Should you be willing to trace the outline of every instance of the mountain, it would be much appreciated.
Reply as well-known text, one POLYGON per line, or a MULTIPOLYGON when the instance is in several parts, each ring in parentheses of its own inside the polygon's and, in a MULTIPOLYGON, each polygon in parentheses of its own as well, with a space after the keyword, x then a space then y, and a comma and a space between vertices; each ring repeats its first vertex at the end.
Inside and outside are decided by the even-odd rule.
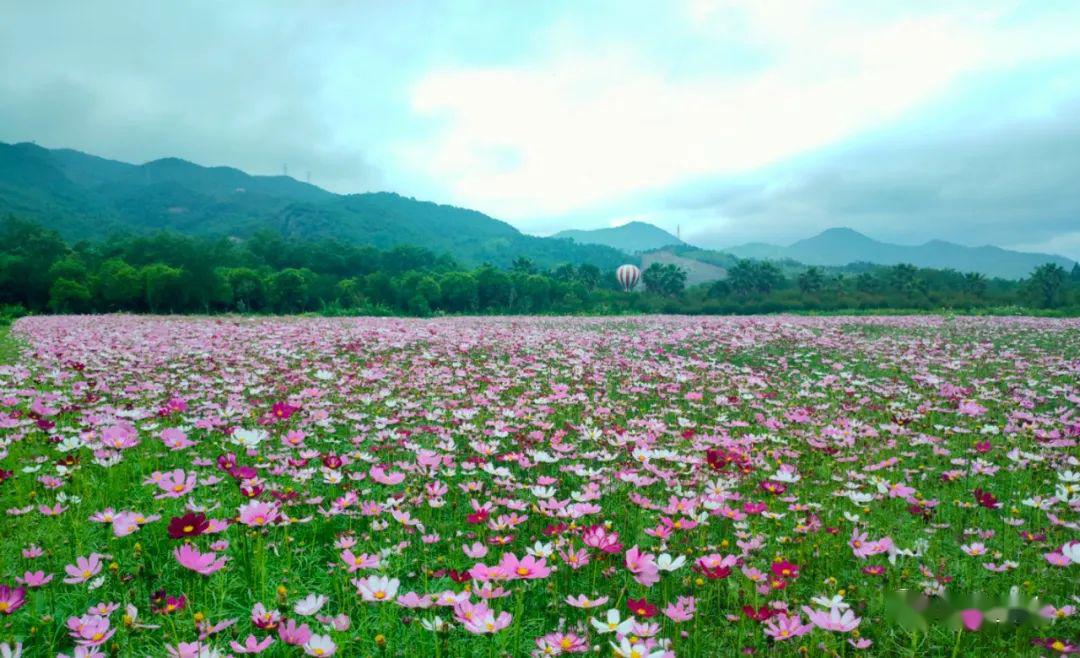
POLYGON ((592 230, 567 230, 556 233, 551 237, 571 239, 580 244, 604 245, 630 253, 642 252, 669 246, 685 244, 681 239, 649 223, 634 221, 617 227, 592 230))
POLYGON ((146 233, 165 229, 186 234, 244 239, 265 228, 296 240, 336 239, 383 248, 405 243, 449 254, 471 266, 485 262, 507 267, 516 257, 525 256, 546 267, 566 263, 590 263, 608 269, 627 261, 627 255, 612 247, 525 235, 510 225, 476 211, 417 200, 386 192, 340 195, 286 176, 254 176, 232 167, 206 167, 172 157, 137 165, 111 160, 68 149, 46 149, 30 143, 8 144, 0 142, 0 215, 12 214, 39 222, 71 240, 102 238, 112 232, 146 233))
POLYGON ((786 247, 757 243, 752 243, 722 250, 740 257, 759 259, 792 259, 808 265, 837 266, 860 262, 888 265, 906 263, 921 267, 950 268, 963 272, 978 272, 990 277, 1013 279, 1025 278, 1036 268, 1045 263, 1054 263, 1069 269, 1075 264, 1070 259, 1055 255, 1013 251, 993 246, 969 247, 939 240, 933 240, 917 246, 899 245, 878 241, 849 228, 832 228, 786 247))

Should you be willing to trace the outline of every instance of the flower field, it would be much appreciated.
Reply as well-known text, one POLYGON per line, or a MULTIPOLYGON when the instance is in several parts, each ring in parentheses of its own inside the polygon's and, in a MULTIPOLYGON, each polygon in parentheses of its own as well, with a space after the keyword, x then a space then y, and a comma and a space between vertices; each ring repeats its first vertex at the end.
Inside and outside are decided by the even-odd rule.
POLYGON ((1026 318, 531 318, 381 319, 78 317, 22 318, 11 330, 24 348, 0 373, 0 647, 21 656, 546 656, 583 654, 640 658, 742 655, 1056 655, 1080 650, 1080 321, 1026 318))

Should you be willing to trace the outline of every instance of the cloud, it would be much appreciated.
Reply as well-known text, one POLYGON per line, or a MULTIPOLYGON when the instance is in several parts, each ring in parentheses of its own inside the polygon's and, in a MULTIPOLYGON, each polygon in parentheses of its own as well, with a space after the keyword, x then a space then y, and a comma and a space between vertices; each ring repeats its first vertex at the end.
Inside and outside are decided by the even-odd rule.
POLYGON ((736 174, 758 169, 881 127, 940 96, 961 77, 1002 63, 999 47, 1010 43, 1025 57, 1039 57, 1062 48, 1063 37, 1048 40, 1043 50, 1032 49, 1033 33, 1022 27, 1006 30, 998 26, 1001 11, 932 11, 910 16, 861 16, 838 12, 835 3, 785 1, 753 3, 690 3, 690 24, 703 49, 721 58, 733 40, 768 56, 752 73, 672 72, 671 57, 657 61, 619 44, 563 43, 556 56, 530 64, 449 69, 432 72, 412 88, 412 110, 436 120, 442 128, 408 151, 410 165, 447 184, 453 198, 530 225, 530 218, 577 212, 707 175, 736 174), (514 153, 513 166, 495 161, 488 154, 494 150, 514 153))
POLYGON ((995 244, 1027 250, 1051 251, 1074 258, 1080 257, 1075 228, 1080 220, 1080 189, 1074 184, 1080 177, 1080 96, 1050 116, 1005 122, 986 128, 950 131, 923 136, 893 135, 825 153, 817 157, 763 171, 742 179, 700 184, 668 197, 667 210, 692 224, 689 240, 718 248, 750 240, 763 240, 784 244, 833 226, 854 226, 876 238, 914 244, 938 237, 970 245, 995 244))
POLYGON ((900 224, 1034 244, 1054 239, 1073 198, 1046 194, 1046 181, 1067 181, 1072 160, 1053 153, 1040 160, 1037 149, 1054 150, 1054 139, 1022 134, 1003 146, 1000 126, 1055 122, 1065 101, 1080 96, 1080 70, 1080 6, 1071 2, 1018 3, 1012 0, 881 3, 829 0, 688 0, 672 3, 606 0, 492 4, 443 0, 420 4, 316 0, 306 3, 229 2, 141 3, 118 0, 78 3, 42 0, 6 10, 0 33, 0 141, 34 140, 134 162, 174 155, 207 165, 228 164, 256 173, 289 172, 340 193, 383 189, 482 210, 534 233, 605 226, 626 217, 712 237, 797 238, 838 215, 882 230, 900 224), (955 148, 962 133, 966 151, 975 154, 982 139, 1000 162, 1006 148, 1023 151, 1031 172, 988 171, 979 159, 945 158, 934 144, 955 148), (1009 217, 1034 223, 1021 237, 1001 227, 1009 217), (855 158, 891 158, 904 166, 866 160, 864 177, 855 158), (985 204, 965 216, 958 198, 985 204), (996 181, 996 190, 978 190, 988 176, 996 181), (964 229, 921 221, 934 216, 964 229))

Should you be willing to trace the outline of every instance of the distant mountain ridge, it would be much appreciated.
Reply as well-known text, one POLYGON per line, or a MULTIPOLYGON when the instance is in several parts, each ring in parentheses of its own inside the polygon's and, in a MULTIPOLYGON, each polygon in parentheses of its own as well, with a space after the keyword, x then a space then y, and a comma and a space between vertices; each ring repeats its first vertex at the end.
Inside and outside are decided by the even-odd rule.
POLYGON ((681 239, 662 229, 646 222, 634 221, 615 227, 590 230, 565 230, 550 236, 556 238, 568 238, 582 244, 590 244, 605 245, 631 253, 643 252, 669 246, 685 244, 681 239))
POLYGON ((476 211, 416 200, 387 192, 340 195, 286 176, 255 176, 231 167, 206 167, 176 158, 165 158, 138 165, 108 159, 68 149, 50 150, 30 143, 8 144, 0 142, 0 214, 12 214, 39 222, 71 240, 102 238, 114 231, 141 233, 166 230, 195 235, 245 238, 266 228, 294 240, 333 239, 385 248, 404 243, 450 254, 469 265, 487 262, 504 267, 522 255, 545 267, 566 263, 589 263, 610 269, 627 260, 625 253, 610 247, 525 235, 509 224, 476 211))
POLYGON ((719 250, 699 250, 653 224, 635 221, 615 228, 563 231, 547 238, 523 234, 513 226, 476 211, 412 199, 388 192, 340 195, 286 176, 258 176, 230 167, 206 167, 176 158, 164 158, 138 165, 104 158, 69 149, 47 149, 30 143, 0 144, 0 215, 12 214, 42 223, 71 240, 102 238, 114 231, 141 233, 170 230, 186 234, 244 239, 265 228, 295 240, 334 239, 383 248, 405 243, 449 254, 471 266, 486 262, 505 267, 522 255, 547 268, 566 263, 590 263, 606 269, 628 261, 640 262, 649 251, 664 250, 670 253, 652 257, 700 261, 720 269, 700 268, 702 276, 713 276, 730 266, 727 254, 743 258, 795 261, 808 265, 841 266, 862 261, 882 265, 908 263, 921 267, 946 268, 1020 280, 1044 262, 1071 268, 1074 261, 1057 255, 1013 251, 992 246, 968 247, 935 239, 915 247, 878 241, 849 228, 834 228, 786 247, 755 242, 719 250))
POLYGON ((1036 268, 1045 263, 1054 263, 1069 269, 1075 263, 1068 258, 1050 254, 1019 252, 993 246, 969 247, 936 239, 916 246, 892 244, 875 240, 850 228, 831 228, 785 247, 761 243, 750 243, 719 250, 744 258, 777 260, 787 258, 809 265, 840 266, 856 262, 868 262, 881 265, 910 264, 917 266, 942 269, 949 268, 964 272, 977 272, 993 278, 1019 279, 1027 276, 1036 268))

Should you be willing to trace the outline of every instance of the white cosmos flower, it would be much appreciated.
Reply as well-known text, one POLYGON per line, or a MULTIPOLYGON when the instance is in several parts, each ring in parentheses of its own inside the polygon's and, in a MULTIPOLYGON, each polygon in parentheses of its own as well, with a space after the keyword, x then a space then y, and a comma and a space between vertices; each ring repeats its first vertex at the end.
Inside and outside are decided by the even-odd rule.
POLYGON ((543 499, 551 498, 555 495, 556 491, 553 487, 535 486, 531 488, 531 492, 535 497, 543 499))
POLYGON ((526 549, 527 554, 540 558, 550 558, 554 553, 554 547, 552 543, 544 543, 537 541, 533 546, 526 549))
POLYGON ((590 622, 599 633, 604 634, 615 632, 622 635, 626 635, 633 627, 634 623, 633 617, 630 617, 625 620, 621 620, 619 610, 613 608, 608 611, 606 615, 606 621, 601 621, 595 618, 591 618, 590 622))
POLYGON ((663 647, 657 646, 652 649, 646 648, 642 642, 631 642, 630 638, 624 637, 618 644, 611 642, 614 654, 622 658, 662 658, 666 655, 666 651, 663 647))
POLYGON ((421 626, 425 629, 432 632, 443 632, 449 630, 449 626, 440 616, 436 616, 432 619, 421 619, 421 626))
POLYGON ((678 569, 684 565, 686 561, 686 557, 684 556, 673 557, 667 553, 662 553, 657 558, 656 562, 658 569, 663 571, 672 572, 678 569))
POLYGON ((355 579, 351 582, 356 586, 364 601, 377 602, 386 602, 391 601, 395 598, 400 582, 397 578, 388 578, 385 576, 376 576, 372 575, 365 579, 355 579))
POLYGON ((78 437, 72 436, 64 439, 58 444, 56 445, 56 449, 61 452, 67 452, 81 448, 83 445, 83 441, 78 437))
POLYGON ((864 505, 872 500, 873 500, 873 495, 861 492, 848 492, 847 496, 855 505, 864 505))
POLYGON ((315 614, 324 606, 327 601, 327 597, 325 596, 312 593, 303 599, 297 602, 294 606, 294 610, 298 615, 305 616, 309 616, 315 614))
POLYGON ((333 655, 337 649, 336 645, 328 635, 313 634, 303 646, 304 651, 307 655, 322 658, 326 658, 333 655))
POLYGON ((830 598, 821 595, 812 598, 812 602, 823 608, 834 609, 843 611, 850 607, 840 595, 835 595, 830 598))
POLYGON ((249 448, 257 447, 260 443, 268 437, 268 433, 263 430, 251 430, 242 428, 234 431, 232 437, 232 441, 237 444, 249 448))
POLYGON ((1075 564, 1080 564, 1080 541, 1072 541, 1062 546, 1061 551, 1062 554, 1067 557, 1075 564))

